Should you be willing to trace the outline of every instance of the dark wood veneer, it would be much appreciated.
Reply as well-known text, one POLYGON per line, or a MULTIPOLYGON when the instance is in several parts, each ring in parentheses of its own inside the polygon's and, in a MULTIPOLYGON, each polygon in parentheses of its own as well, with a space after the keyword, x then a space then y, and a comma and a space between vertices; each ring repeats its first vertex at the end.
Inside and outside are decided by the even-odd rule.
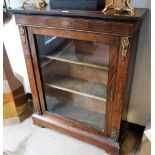
MULTIPOLYGON (((48 127, 64 133, 86 142, 102 148, 107 152, 113 155, 119 155, 119 144, 118 140, 120 136, 120 129, 121 121, 126 119, 132 80, 137 47, 140 28, 142 19, 148 9, 136 9, 136 16, 130 16, 129 14, 123 15, 117 15, 109 14, 105 15, 100 11, 82 11, 70 10, 69 12, 65 12, 62 10, 51 10, 47 7, 43 9, 38 10, 31 8, 26 9, 20 8, 12 10, 15 15, 16 22, 19 26, 25 59, 31 87, 34 105, 35 105, 37 114, 33 114, 33 122, 38 125, 48 127), (46 109, 43 85, 37 52, 36 41, 35 35, 41 35, 52 36, 88 41, 92 41, 102 43, 106 43, 110 45, 109 67, 108 72, 107 97, 106 104, 105 127, 103 131, 80 123, 72 120, 66 119, 57 115, 49 113, 46 109), (130 42, 124 49, 124 43, 121 39, 124 37, 130 42), (126 52, 125 59, 122 55, 122 52, 126 52)), ((92 74, 87 74, 90 71, 87 69, 86 75, 80 78, 87 78, 91 75, 91 79, 100 83, 100 80, 93 78, 92 74)), ((65 96, 60 96, 68 101, 72 100, 70 94, 60 91, 65 96)), ((58 95, 59 90, 55 90, 54 94, 58 95)), ((84 69, 81 65, 78 69, 84 69)), ((81 73, 79 72, 78 77, 79 78, 81 73)))
POLYGON ((53 27, 59 29, 63 29, 83 31, 90 31, 98 33, 111 33, 117 35, 115 34, 129 35, 129 36, 135 33, 135 29, 134 29, 132 24, 127 23, 123 23, 109 22, 97 20, 88 20, 80 18, 77 19, 73 18, 69 18, 63 17, 59 18, 55 17, 35 16, 27 16, 23 18, 23 15, 17 15, 16 18, 17 21, 19 21, 18 24, 25 25, 25 23, 27 23, 26 26, 29 26, 34 25, 37 27, 49 27, 47 28, 53 27))

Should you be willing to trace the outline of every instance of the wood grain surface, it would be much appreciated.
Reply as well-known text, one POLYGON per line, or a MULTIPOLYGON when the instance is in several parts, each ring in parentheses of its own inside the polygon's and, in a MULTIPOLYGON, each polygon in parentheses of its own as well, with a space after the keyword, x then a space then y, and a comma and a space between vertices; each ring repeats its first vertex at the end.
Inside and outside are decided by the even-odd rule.
MULTIPOLYGON (((26 40, 22 40, 22 43, 30 81, 33 96, 34 104, 37 108, 36 112, 38 112, 42 115, 34 115, 33 118, 34 123, 54 129, 84 141, 102 148, 107 152, 113 155, 119 155, 119 144, 120 130, 122 119, 126 117, 130 91, 132 80, 139 32, 142 20, 148 9, 136 9, 136 16, 131 16, 128 14, 118 15, 106 14, 106 15, 99 11, 80 11, 72 10, 64 13, 62 10, 50 10, 48 6, 46 8, 39 10, 32 8, 25 9, 19 8, 11 11, 15 14, 16 24, 24 26, 26 40), (90 54, 95 47, 85 42, 96 42, 103 45, 108 44, 109 48, 108 51, 109 51, 108 55, 99 55, 105 57, 105 60, 109 59, 108 61, 108 65, 104 66, 106 68, 98 68, 91 62, 84 62, 77 64, 77 61, 71 59, 71 54, 66 62, 64 57, 60 59, 55 59, 55 65, 52 70, 54 74, 57 74, 65 76, 69 76, 83 80, 91 81, 92 83, 105 84, 107 85, 107 91, 105 115, 105 127, 103 131, 98 129, 67 118, 61 117, 47 111, 46 98, 46 90, 50 95, 50 91, 59 98, 68 102, 72 101, 74 96, 68 91, 67 93, 68 86, 63 83, 63 87, 59 85, 62 88, 54 87, 51 83, 50 88, 44 90, 44 81, 42 69, 40 65, 40 60, 38 48, 36 40, 37 36, 57 37, 67 39, 78 40, 77 44, 80 52, 90 47, 90 54), (126 40, 122 42, 123 36, 126 40), (82 45, 81 40, 86 43, 82 45), (72 69, 69 72, 68 68, 72 69), (128 43, 125 43, 127 39, 128 43), (87 65, 92 64, 94 65, 87 65)), ((86 104, 90 99, 90 95, 88 100, 82 98, 78 108, 82 106, 88 110, 93 107, 89 105, 87 108, 86 104), (82 101, 86 103, 82 105, 82 101)), ((89 94, 93 94, 95 96, 99 96, 94 89, 85 91, 89 94)), ((94 103, 94 105, 99 103, 97 98, 91 98, 94 103)), ((52 59, 56 57, 50 57, 46 55, 45 59, 52 59)), ((99 111, 99 107, 95 107, 93 111, 99 111)), ((78 106, 75 104, 71 104, 71 106, 78 106)), ((69 89, 73 91, 76 91, 73 89, 69 89)), ((84 94, 77 94, 81 96, 84 94)), ((23 39, 22 35, 21 39, 23 39)))

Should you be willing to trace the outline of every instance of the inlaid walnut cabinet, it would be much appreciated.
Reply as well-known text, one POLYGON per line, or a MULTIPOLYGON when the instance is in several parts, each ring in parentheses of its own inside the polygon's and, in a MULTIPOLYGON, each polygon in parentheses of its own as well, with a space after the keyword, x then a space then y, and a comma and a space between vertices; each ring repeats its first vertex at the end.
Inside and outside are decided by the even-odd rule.
POLYGON ((115 155, 119 155, 120 145, 120 141, 123 130, 121 130, 123 120, 126 120, 131 87, 137 48, 140 27, 144 16, 147 11, 146 9, 136 9, 136 16, 124 15, 117 15, 110 13, 106 15, 99 11, 53 10, 48 7, 40 10, 30 8, 24 9, 23 8, 13 9, 12 11, 15 16, 16 22, 19 28, 30 83, 36 113, 32 116, 34 124, 41 126, 48 127, 104 149, 108 153, 115 155))

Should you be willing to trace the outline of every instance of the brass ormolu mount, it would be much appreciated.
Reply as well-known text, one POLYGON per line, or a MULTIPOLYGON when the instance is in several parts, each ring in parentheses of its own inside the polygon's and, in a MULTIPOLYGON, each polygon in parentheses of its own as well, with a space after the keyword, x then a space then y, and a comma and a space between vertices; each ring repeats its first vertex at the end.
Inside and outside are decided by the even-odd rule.
MULTIPOLYGON (((47 6, 47 2, 46 4, 45 0, 41 0, 41 2, 40 2, 37 0, 35 0, 35 4, 38 9, 39 9, 43 8, 47 6)), ((34 5, 31 3, 29 3, 29 0, 24 0, 22 7, 24 8, 25 7, 30 5, 34 5)))
MULTIPOLYGON (((115 12, 119 11, 120 12, 124 12, 125 11, 130 12, 131 16, 134 16, 135 14, 135 10, 131 5, 130 0, 122 0, 122 3, 124 3, 124 6, 122 7, 116 7, 113 9, 117 11, 115 12)), ((115 0, 112 0, 111 3, 107 4, 103 10, 102 11, 103 13, 107 13, 106 12, 108 8, 112 8, 112 5, 115 4, 115 0)))

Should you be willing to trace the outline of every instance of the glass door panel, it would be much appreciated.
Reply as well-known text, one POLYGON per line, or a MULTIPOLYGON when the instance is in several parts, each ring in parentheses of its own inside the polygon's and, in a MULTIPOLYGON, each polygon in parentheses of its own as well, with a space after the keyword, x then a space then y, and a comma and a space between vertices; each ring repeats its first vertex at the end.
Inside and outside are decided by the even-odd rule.
POLYGON ((106 103, 107 97, 107 88, 108 76, 109 62, 110 44, 97 42, 68 39, 53 36, 49 37, 50 36, 35 35, 36 44, 39 66, 43 83, 43 89, 45 100, 46 106, 46 110, 59 116, 64 118, 73 120, 92 127, 102 130, 104 130, 105 122, 106 103))

